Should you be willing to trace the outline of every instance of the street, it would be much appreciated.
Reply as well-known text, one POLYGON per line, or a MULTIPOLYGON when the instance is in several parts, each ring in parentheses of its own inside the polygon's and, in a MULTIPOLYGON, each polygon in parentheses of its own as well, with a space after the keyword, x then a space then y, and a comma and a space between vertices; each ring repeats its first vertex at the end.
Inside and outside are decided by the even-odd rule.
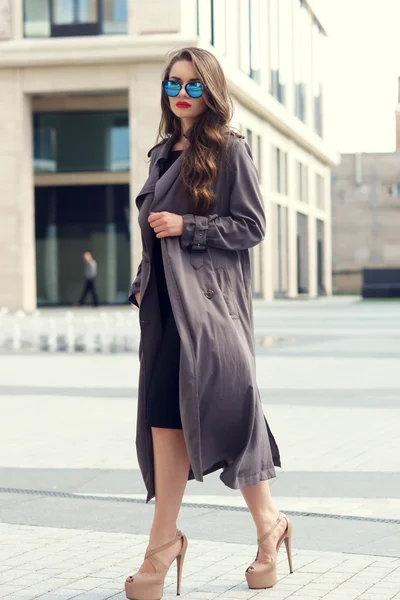
MULTIPOLYGON (((400 447, 398 441, 400 406, 400 302, 363 302, 354 297, 307 301, 254 302, 258 381, 265 414, 280 447, 283 465, 270 485, 277 504, 294 522, 295 573, 289 576, 283 547, 279 556, 279 584, 272 590, 248 590, 244 582, 244 568, 256 554, 255 532, 240 493, 224 487, 216 474, 188 484, 179 524, 190 540, 188 564, 183 576, 183 595, 189 599, 289 598, 382 600, 400 597, 400 447)), ((33 598, 122 598, 123 579, 140 565, 152 517, 152 507, 144 504, 145 491, 136 459, 135 436, 138 354, 2 354, 0 362, 0 538, 0 597, 15 600, 33 598)), ((174 594, 174 569, 166 592, 166 597, 174 594)))

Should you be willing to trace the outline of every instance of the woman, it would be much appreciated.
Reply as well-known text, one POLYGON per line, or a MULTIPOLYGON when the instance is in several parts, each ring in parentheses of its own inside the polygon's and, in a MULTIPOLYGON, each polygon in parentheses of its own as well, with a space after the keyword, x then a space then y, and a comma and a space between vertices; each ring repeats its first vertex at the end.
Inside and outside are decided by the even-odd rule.
POLYGON ((130 291, 130 301, 139 307, 141 335, 137 438, 138 459, 148 493, 147 499, 156 498, 154 519, 147 553, 138 573, 126 581, 126 597, 136 600, 155 600, 162 597, 164 578, 172 561, 178 560, 178 594, 187 540, 175 526, 188 477, 201 481, 206 474, 222 468, 220 478, 228 487, 241 490, 255 523, 258 536, 258 555, 246 572, 249 588, 272 587, 276 582, 276 560, 279 547, 284 540, 290 558, 291 522, 273 506, 267 480, 275 476, 274 466, 280 466, 279 452, 265 419, 256 382, 249 253, 248 249, 264 239, 265 218, 256 170, 244 138, 230 129, 231 103, 224 74, 216 58, 207 51, 197 48, 184 48, 173 55, 163 75, 160 132, 162 141, 148 152, 151 158, 149 178, 137 198, 143 248, 142 261, 130 291))

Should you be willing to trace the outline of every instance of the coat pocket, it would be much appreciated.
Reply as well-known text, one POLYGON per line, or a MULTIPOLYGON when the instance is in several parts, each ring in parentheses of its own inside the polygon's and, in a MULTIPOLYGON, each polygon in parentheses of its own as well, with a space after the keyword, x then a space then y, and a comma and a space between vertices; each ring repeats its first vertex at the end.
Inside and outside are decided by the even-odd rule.
POLYGON ((232 318, 239 318, 238 309, 237 303, 234 295, 229 273, 226 268, 222 267, 214 268, 216 279, 229 313, 232 318))

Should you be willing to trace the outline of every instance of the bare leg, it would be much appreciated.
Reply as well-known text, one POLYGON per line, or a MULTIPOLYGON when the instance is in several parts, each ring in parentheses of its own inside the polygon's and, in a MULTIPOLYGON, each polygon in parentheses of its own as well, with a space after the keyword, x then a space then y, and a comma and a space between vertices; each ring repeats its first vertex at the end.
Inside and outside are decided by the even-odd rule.
MULTIPOLYGON (((182 430, 158 428, 152 428, 154 454, 155 486, 156 493, 154 518, 150 534, 149 547, 155 548, 170 542, 176 534, 178 516, 189 473, 189 460, 182 430)), ((179 539, 175 545, 156 556, 166 564, 170 564, 178 553, 181 543, 179 539)), ((153 572, 151 564, 146 559, 140 569, 140 573, 153 572)))
MULTIPOLYGON (((272 499, 269 486, 267 481, 263 481, 255 485, 240 489, 253 518, 257 531, 257 538, 259 539, 273 527, 277 520, 279 515, 279 511, 275 506, 272 499)), ((287 525, 286 521, 282 520, 271 535, 271 541, 276 540, 276 543, 284 532, 287 525)), ((264 563, 270 562, 271 558, 262 548, 260 548, 257 562, 264 563)))

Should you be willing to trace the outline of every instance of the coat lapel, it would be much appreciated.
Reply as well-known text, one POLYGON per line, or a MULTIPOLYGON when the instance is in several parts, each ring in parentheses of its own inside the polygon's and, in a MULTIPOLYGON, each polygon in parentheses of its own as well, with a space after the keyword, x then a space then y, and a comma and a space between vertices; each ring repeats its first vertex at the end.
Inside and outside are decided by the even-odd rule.
POLYGON ((170 136, 167 141, 158 148, 153 150, 158 153, 155 163, 143 187, 138 194, 135 201, 139 210, 143 203, 144 197, 149 194, 155 192, 156 186, 159 179, 160 167, 162 161, 167 159, 169 153, 179 136, 180 135, 176 132, 170 136))
POLYGON ((152 210, 159 205, 165 200, 168 195, 168 193, 175 182, 180 175, 180 173, 182 158, 180 155, 177 160, 172 164, 165 174, 160 177, 156 183, 155 187, 154 200, 152 206, 152 210))

